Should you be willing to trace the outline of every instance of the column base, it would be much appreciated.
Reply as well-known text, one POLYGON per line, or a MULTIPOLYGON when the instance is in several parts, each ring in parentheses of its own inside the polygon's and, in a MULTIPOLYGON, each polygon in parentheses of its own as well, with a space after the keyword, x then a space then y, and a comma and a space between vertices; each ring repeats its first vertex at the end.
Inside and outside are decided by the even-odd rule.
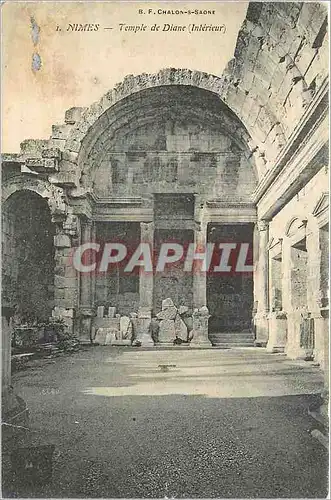
POLYGON ((81 308, 80 311, 80 322, 79 337, 79 341, 82 343, 92 343, 92 319, 94 316, 94 310, 91 308, 86 307, 88 308, 81 308))
POLYGON ((314 319, 314 338, 315 342, 314 351, 314 360, 318 362, 321 368, 324 372, 328 370, 328 361, 329 347, 328 343, 329 329, 329 324, 328 311, 323 310, 319 313, 313 313, 312 316, 314 319), (328 314, 325 317, 325 312, 328 314))
POLYGON ((255 332, 255 346, 260 347, 266 347, 268 341, 269 335, 269 329, 268 312, 266 311, 260 312, 258 311, 255 316, 254 318, 255 332))
POLYGON ((208 308, 205 306, 199 309, 196 309, 193 313, 193 329, 190 334, 192 337, 190 344, 191 347, 211 347, 212 345, 208 337, 208 327, 209 313, 208 308))
POLYGON ((302 311, 298 310, 293 310, 295 311, 287 312, 287 341, 286 345, 285 350, 286 355, 291 359, 306 360, 310 358, 313 359, 313 349, 308 349, 300 346, 301 340, 301 331, 302 315, 302 311))
POLYGON ((275 312, 270 312, 268 317, 269 335, 268 341, 266 347, 266 351, 273 353, 284 353, 285 349, 287 337, 287 317, 285 312, 279 311, 273 311, 275 312))

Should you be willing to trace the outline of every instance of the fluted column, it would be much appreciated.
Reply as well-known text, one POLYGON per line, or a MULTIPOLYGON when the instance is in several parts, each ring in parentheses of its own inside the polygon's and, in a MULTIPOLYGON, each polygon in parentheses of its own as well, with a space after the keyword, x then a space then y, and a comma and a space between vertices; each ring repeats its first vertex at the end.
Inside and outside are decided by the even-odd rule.
POLYGON ((269 302, 268 279, 268 251, 269 229, 269 223, 265 220, 260 220, 257 224, 259 238, 258 239, 258 261, 255 270, 255 274, 254 278, 255 282, 255 290, 257 301, 257 311, 254 319, 256 335, 256 345, 265 346, 268 340, 268 322, 269 302))
MULTIPOLYGON (((139 304, 138 317, 132 320, 135 333, 135 342, 138 342, 142 346, 154 346, 154 343, 149 333, 149 327, 151 319, 151 315, 153 306, 153 289, 154 283, 153 274, 153 270, 146 270, 143 266, 140 268, 139 281, 139 304)), ((153 256, 154 236, 154 222, 140 222, 141 239, 140 237, 141 244, 148 244, 152 256, 153 256)))
MULTIPOLYGON (((207 273, 201 269, 201 260, 199 265, 193 266, 192 273, 193 271, 193 307, 199 309, 204 306, 207 306, 206 279, 207 273)), ((195 253, 202 253, 206 251, 207 237, 207 225, 205 222, 201 222, 196 225, 194 232, 195 253)))
MULTIPOLYGON (((151 317, 151 313, 153 305, 153 288, 154 284, 153 275, 153 271, 146 271, 144 267, 140 267, 139 284, 139 292, 140 300, 139 313, 148 317, 151 317)), ((141 237, 140 242, 149 245, 151 255, 153 255, 154 237, 154 222, 141 222, 140 225, 141 237)))
MULTIPOLYGON (((193 328, 192 333, 193 337, 190 344, 193 347, 207 347, 211 345, 208 335, 209 312, 207 306, 207 282, 206 284, 207 273, 202 266, 202 260, 198 264, 193 263, 192 273, 193 271, 193 328)), ((203 201, 198 197, 196 197, 195 204, 195 221, 194 238, 195 254, 207 254, 207 221, 205 217, 203 201)))

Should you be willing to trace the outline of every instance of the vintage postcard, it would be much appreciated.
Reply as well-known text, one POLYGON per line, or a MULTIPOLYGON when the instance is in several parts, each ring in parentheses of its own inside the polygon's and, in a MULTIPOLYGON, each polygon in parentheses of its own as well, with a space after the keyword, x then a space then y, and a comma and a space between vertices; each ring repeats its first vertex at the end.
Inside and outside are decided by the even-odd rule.
POLYGON ((2 286, 2 498, 326 498, 329 493, 328 417, 329 395, 329 102, 329 2, 230 2, 9 1, 2 3, 2 286))

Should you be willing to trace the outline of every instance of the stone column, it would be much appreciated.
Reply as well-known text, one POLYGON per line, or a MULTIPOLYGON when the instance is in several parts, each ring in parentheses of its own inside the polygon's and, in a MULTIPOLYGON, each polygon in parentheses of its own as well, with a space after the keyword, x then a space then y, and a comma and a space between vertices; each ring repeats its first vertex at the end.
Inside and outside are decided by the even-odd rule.
POLYGON ((255 274, 254 278, 255 282, 255 287, 257 302, 257 311, 254 319, 256 335, 255 342, 257 346, 266 346, 268 339, 268 319, 269 305, 268 282, 268 251, 269 229, 269 223, 265 220, 261 220, 256 224, 259 232, 258 253, 258 261, 255 270, 255 274))
MULTIPOLYGON (((201 269, 202 260, 196 267, 194 264, 192 269, 193 275, 193 328, 192 333, 193 337, 190 344, 193 347, 207 347, 212 345, 208 337, 208 328, 209 312, 207 306, 207 288, 206 281, 207 273, 201 269)), ((195 214, 195 220, 196 226, 194 232, 195 253, 203 253, 207 251, 207 223, 203 216, 203 206, 200 201, 196 199, 195 214)))
POLYGON ((269 250, 269 259, 268 263, 269 267, 269 312, 268 319, 269 333, 267 345, 266 347, 268 352, 284 352, 286 344, 287 334, 287 316, 283 309, 283 252, 282 237, 269 250))
MULTIPOLYGON (((79 337, 81 342, 86 343, 92 342, 91 332, 92 334, 92 319, 94 315, 92 286, 94 280, 92 273, 80 274, 80 328, 79 337)), ((92 241, 92 220, 86 220, 81 223, 81 244, 92 241)))
MULTIPOLYGON (((151 315, 153 306, 153 270, 147 272, 144 267, 141 267, 139 277, 139 305, 138 316, 133 323, 136 330, 136 342, 139 342, 143 346, 154 346, 154 342, 148 332, 151 319, 151 315)), ((141 222, 140 224, 141 238, 140 239, 141 243, 148 244, 151 252, 151 256, 153 256, 154 236, 154 222, 141 222)))
MULTIPOLYGON (((193 265, 193 308, 199 309, 207 305, 206 272, 201 270, 200 263, 197 267, 193 265)), ((196 253, 202 253, 206 251, 207 237, 207 225, 205 222, 198 223, 194 231, 194 239, 195 249, 196 253)))

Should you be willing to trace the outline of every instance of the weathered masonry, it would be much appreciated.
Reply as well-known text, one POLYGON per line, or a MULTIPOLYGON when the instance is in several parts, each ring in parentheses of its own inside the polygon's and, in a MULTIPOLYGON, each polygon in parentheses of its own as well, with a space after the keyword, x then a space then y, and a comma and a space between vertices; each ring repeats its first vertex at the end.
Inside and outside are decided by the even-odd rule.
POLYGON ((329 301, 328 296, 328 67, 327 12, 321 3, 251 3, 239 34, 234 56, 223 75, 216 76, 185 69, 165 69, 154 75, 129 76, 89 108, 71 108, 66 112, 64 125, 54 125, 49 140, 24 140, 19 154, 3 155, 3 304, 18 307, 24 318, 46 319, 50 316, 63 318, 69 331, 86 340, 92 338, 99 320, 96 316, 97 307, 114 307, 121 316, 136 312, 146 331, 152 314, 160 311, 163 299, 171 297, 176 305, 210 313, 209 323, 198 318, 199 332, 195 340, 203 345, 239 340, 251 341, 272 351, 284 351, 291 357, 315 356, 322 366, 327 366, 329 301), (177 268, 170 274, 141 273, 130 276, 96 274, 92 278, 77 274, 70 260, 72 248, 89 241, 122 241, 125 237, 133 245, 144 241, 157 250, 164 241, 193 242, 199 247, 215 241, 248 242, 254 247, 254 276, 215 277, 200 273, 184 274, 177 268))

